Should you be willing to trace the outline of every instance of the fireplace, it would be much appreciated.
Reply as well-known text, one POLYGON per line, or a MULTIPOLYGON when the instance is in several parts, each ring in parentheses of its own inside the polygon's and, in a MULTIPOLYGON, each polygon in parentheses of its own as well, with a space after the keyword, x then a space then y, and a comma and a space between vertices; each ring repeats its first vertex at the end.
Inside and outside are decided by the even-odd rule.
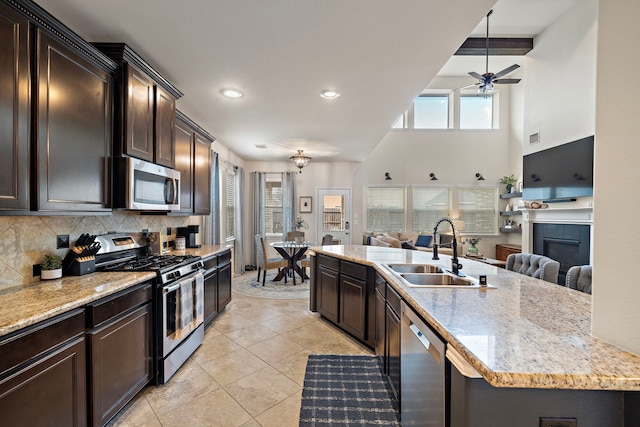
POLYGON ((566 204, 555 204, 546 209, 527 209, 522 212, 522 244, 523 252, 540 254, 561 262, 558 283, 564 285, 568 268, 575 265, 586 265, 591 264, 592 255, 592 244, 593 210, 591 201, 582 204, 575 203, 565 208, 566 204))
POLYGON ((533 253, 546 256, 560 262, 560 267, 558 279, 559 284, 565 284, 567 270, 572 266, 589 264, 590 254, 590 225, 566 224, 538 223, 533 225, 533 253))

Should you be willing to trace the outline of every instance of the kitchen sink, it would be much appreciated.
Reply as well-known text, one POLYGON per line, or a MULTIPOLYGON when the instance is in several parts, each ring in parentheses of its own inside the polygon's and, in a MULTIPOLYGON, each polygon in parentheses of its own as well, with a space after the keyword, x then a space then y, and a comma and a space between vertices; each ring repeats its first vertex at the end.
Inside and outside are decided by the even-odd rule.
POLYGON ((387 267, 392 270, 399 273, 443 273, 443 269, 439 266, 435 265, 423 264, 387 264, 387 267))
MULTIPOLYGON (((461 277, 445 273, 401 273, 399 275, 406 285, 410 287, 446 288, 483 288, 478 282, 476 279, 467 276, 465 277, 461 277)), ((484 287, 485 288, 495 288, 494 286, 488 285, 484 287)))

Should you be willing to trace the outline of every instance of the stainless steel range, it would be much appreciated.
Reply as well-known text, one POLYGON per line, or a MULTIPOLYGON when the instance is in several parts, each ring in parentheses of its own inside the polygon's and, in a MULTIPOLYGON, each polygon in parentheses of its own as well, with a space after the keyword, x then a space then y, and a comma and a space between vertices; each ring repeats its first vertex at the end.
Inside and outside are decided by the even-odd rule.
POLYGON ((96 241, 100 243, 101 249, 96 255, 96 270, 101 271, 154 271, 157 275, 154 297, 154 341, 155 355, 154 360, 156 384, 163 384, 168 381, 204 340, 204 264, 199 256, 187 255, 164 255, 152 254, 150 249, 154 234, 144 233, 119 233, 97 236, 96 241))

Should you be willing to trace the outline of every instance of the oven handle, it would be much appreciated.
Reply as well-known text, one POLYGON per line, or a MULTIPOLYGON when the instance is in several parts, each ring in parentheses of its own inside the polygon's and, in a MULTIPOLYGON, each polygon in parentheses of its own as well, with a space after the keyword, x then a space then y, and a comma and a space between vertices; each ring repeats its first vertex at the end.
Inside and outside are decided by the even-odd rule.
POLYGON ((180 282, 170 286, 164 287, 162 289, 163 294, 167 294, 176 291, 181 288, 181 284, 180 282))

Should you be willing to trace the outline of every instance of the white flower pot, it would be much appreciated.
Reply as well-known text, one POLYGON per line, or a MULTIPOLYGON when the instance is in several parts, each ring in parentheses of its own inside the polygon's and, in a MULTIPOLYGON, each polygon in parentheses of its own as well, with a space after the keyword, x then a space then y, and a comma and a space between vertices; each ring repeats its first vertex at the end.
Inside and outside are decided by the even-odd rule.
POLYGON ((61 269, 51 270, 41 270, 41 274, 40 276, 42 280, 56 279, 62 277, 62 269, 60 268, 61 269))

